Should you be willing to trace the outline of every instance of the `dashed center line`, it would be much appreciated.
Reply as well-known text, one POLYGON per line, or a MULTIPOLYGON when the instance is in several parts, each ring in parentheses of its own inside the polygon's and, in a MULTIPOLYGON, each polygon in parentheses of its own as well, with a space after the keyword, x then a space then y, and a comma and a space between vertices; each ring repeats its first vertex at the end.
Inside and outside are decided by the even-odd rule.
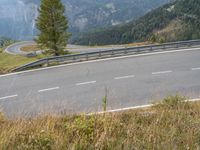
POLYGON ((192 68, 192 71, 200 70, 200 66, 199 68, 192 68))
POLYGON ((162 74, 173 73, 171 72, 173 71, 170 70, 166 71, 154 72, 151 74, 154 75, 162 74))
POLYGON ((86 85, 89 84, 93 84, 97 82, 95 81, 89 81, 87 82, 77 83, 76 86, 86 85))
POLYGON ((2 97, 1 96, 0 100, 3 100, 16 97, 19 96, 17 94, 15 95, 8 96, 2 97))
POLYGON ((132 75, 130 75, 126 76, 116 77, 113 79, 118 80, 123 79, 134 78, 136 76, 132 75))
POLYGON ((39 93, 44 92, 55 90, 59 89, 61 87, 52 87, 54 88, 49 88, 40 90, 38 91, 39 93))

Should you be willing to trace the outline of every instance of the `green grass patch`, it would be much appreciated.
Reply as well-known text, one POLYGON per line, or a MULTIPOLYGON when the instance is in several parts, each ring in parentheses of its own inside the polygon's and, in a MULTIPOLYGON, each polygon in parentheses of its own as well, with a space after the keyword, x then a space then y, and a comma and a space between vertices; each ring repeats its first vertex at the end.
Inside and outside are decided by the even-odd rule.
POLYGON ((34 58, 29 58, 21 56, 16 55, 12 55, 5 53, 0 53, 0 73, 6 73, 10 71, 15 68, 30 62, 34 61, 38 59, 38 57, 34 58))
POLYGON ((184 102, 185 98, 177 96, 165 98, 163 102, 149 109, 134 110, 125 112, 102 115, 97 115, 87 116, 83 115, 77 116, 68 116, 58 117, 48 116, 31 119, 24 119, 8 120, 0 113, 0 149, 4 150, 11 149, 18 149, 22 150, 27 149, 60 150, 64 149, 85 150, 91 149, 110 150, 114 149, 118 150, 149 149, 182 149, 180 150, 189 149, 199 149, 200 145, 200 103, 196 102, 192 103, 184 102))

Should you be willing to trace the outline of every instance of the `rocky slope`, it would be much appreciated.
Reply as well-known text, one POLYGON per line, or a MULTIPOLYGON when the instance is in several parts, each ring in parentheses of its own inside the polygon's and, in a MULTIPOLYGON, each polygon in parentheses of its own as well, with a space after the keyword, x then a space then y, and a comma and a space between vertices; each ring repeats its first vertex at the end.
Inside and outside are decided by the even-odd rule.
MULTIPOLYGON (((70 21, 70 31, 75 35, 80 32, 100 27, 105 27, 119 24, 131 21, 136 19, 150 11, 168 2, 170 0, 109 0, 63 0, 63 2, 66 7, 66 14, 70 21)), ((41 0, 0 0, 0 36, 5 36, 10 38, 19 39, 32 39, 36 33, 35 24, 35 19, 38 14, 37 9, 41 0)))
POLYGON ((130 43, 139 41, 143 41, 150 40, 154 42, 165 42, 181 40, 185 40, 196 39, 200 38, 200 0, 176 0, 149 13, 137 20, 127 23, 105 29, 101 29, 83 34, 73 39, 71 43, 86 45, 96 45, 115 44, 130 43))

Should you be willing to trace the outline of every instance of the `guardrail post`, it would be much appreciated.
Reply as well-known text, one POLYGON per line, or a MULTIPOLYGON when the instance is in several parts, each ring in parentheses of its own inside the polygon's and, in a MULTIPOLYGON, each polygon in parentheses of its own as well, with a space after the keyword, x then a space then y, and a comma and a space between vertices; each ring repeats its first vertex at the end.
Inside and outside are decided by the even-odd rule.
POLYGON ((112 51, 112 55, 114 55, 114 51, 112 51))
POLYGON ((128 53, 127 50, 124 50, 124 54, 127 54, 128 53))
POLYGON ((86 54, 86 59, 88 62, 88 54, 86 54))
POLYGON ((101 51, 99 51, 99 56, 101 59, 102 54, 101 56, 101 51))
POLYGON ((164 44, 163 47, 164 50, 166 48, 164 44))
POLYGON ((74 62, 76 59, 76 57, 74 55, 73 58, 74 62))
POLYGON ((49 61, 47 57, 46 62, 47 66, 49 66, 49 61))

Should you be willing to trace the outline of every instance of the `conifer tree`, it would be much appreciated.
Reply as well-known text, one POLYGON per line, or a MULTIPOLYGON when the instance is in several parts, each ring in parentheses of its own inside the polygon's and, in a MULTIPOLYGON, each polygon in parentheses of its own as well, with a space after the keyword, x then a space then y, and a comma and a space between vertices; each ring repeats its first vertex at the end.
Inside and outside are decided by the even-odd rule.
POLYGON ((37 38, 34 40, 38 43, 37 44, 48 49, 47 52, 56 56, 58 56, 64 53, 64 49, 66 46, 70 35, 67 31, 68 27, 68 21, 64 14, 65 14, 65 8, 61 1, 62 0, 41 0, 41 4, 39 10, 39 15, 37 19, 36 20, 36 24, 38 31, 39 29, 39 34, 37 38))

